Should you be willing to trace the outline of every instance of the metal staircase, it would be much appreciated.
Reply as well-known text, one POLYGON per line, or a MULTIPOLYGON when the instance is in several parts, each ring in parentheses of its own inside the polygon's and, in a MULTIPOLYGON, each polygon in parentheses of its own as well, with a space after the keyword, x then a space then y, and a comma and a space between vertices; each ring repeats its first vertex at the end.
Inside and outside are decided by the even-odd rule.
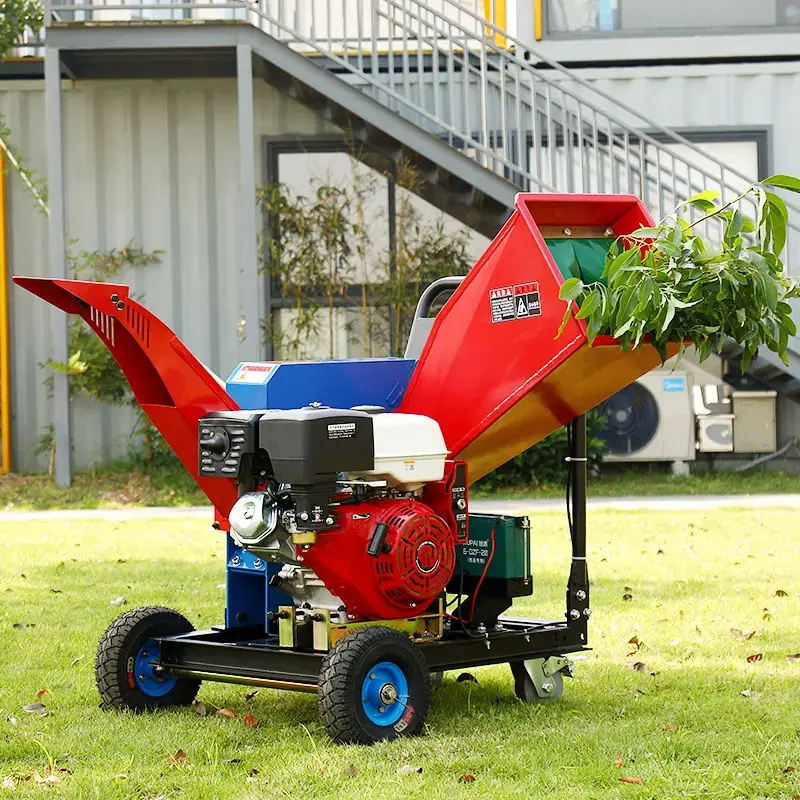
MULTIPOLYGON (((262 31, 252 48, 264 61, 264 77, 352 134, 365 161, 372 150, 394 159, 409 158, 421 168, 424 192, 437 206, 490 236, 494 233, 512 205, 515 191, 631 193, 641 196, 658 219, 687 197, 706 188, 718 191, 724 200, 733 199, 756 178, 737 172, 696 145, 612 97, 575 72, 531 49, 481 16, 482 2, 447 0, 145 0, 141 3, 95 0, 56 1, 49 10, 52 25, 128 26, 131 32, 148 21, 170 29, 197 28, 199 23, 230 28, 245 25, 262 31)), ((800 208, 791 205, 786 257, 789 264, 800 264, 800 208)), ((794 358, 791 379, 800 379, 794 358)))

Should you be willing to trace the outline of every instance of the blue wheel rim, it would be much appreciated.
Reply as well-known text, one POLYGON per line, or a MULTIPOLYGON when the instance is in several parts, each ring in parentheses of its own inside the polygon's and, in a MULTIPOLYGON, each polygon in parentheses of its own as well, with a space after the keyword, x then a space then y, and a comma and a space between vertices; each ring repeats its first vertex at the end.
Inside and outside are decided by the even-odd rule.
POLYGON ((169 693, 175 686, 178 679, 166 672, 157 671, 152 663, 160 659, 160 644, 154 640, 148 640, 140 649, 134 660, 133 667, 133 674, 136 685, 143 693, 150 697, 161 697, 169 693))
POLYGON ((402 669, 396 664, 392 662, 380 662, 369 670, 362 684, 361 693, 362 708, 368 720, 379 727, 388 727, 398 722, 407 708, 408 700, 408 682, 402 669))

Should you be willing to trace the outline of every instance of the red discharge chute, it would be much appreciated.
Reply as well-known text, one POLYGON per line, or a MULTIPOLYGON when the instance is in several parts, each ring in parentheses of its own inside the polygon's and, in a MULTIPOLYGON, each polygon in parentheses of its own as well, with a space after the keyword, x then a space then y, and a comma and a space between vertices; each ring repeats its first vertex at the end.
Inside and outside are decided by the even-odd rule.
POLYGON ((197 420, 210 411, 239 409, 220 381, 198 360, 160 319, 129 296, 129 287, 122 285, 61 279, 13 277, 16 284, 68 313, 79 315, 106 344, 128 380, 136 400, 221 515, 226 517, 237 498, 237 489, 233 480, 198 476, 197 420))

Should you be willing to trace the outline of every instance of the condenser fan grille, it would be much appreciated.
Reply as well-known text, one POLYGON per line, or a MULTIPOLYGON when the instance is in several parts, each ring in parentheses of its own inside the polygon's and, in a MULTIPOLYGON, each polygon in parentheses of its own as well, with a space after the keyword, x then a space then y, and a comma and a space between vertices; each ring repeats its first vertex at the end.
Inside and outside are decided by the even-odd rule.
POLYGON ((641 450, 649 444, 657 433, 659 422, 659 411, 657 402, 651 392, 640 383, 634 383, 617 393, 600 406, 598 410, 605 419, 605 429, 599 434, 608 447, 610 453, 614 455, 631 455, 641 450))

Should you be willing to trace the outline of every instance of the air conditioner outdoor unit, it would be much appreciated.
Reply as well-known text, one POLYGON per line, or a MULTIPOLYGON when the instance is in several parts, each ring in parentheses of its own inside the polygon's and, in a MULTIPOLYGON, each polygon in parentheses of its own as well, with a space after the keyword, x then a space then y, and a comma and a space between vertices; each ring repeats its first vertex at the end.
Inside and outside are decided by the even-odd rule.
POLYGON ((632 462, 685 461, 694 460, 696 456, 694 416, 692 406, 691 377, 687 372, 664 370, 652 371, 610 398, 597 408, 605 417, 605 430, 600 434, 609 448, 604 458, 605 462, 632 462))

